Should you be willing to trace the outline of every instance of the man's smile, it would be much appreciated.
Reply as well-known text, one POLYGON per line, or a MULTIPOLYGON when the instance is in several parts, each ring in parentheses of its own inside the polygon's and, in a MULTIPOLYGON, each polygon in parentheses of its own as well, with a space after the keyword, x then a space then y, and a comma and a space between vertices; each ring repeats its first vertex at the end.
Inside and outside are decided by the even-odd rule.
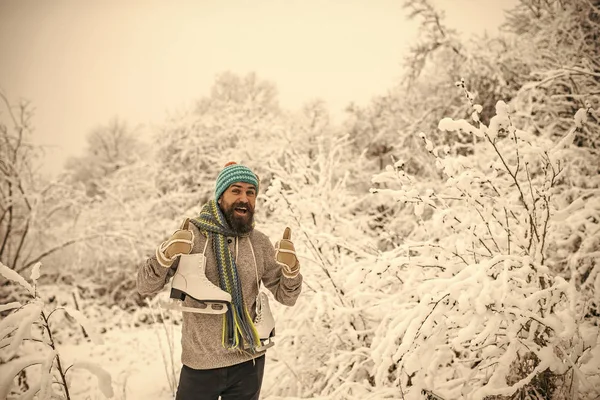
POLYGON ((244 216, 248 215, 248 210, 246 207, 242 206, 238 207, 235 207, 234 210, 235 215, 244 216))

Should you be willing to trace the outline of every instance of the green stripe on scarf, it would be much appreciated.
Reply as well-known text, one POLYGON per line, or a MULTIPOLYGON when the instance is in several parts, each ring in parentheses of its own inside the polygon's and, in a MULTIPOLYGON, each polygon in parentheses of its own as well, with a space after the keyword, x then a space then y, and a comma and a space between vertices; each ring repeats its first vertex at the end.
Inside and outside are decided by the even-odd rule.
POLYGON ((244 342, 248 344, 250 352, 255 352, 256 347, 260 345, 260 340, 258 334, 243 300, 243 295, 235 261, 227 243, 227 236, 238 236, 235 232, 229 227, 224 216, 215 200, 210 200, 202 209, 199 216, 190 221, 211 238, 219 275, 221 289, 229 293, 232 298, 232 303, 223 317, 223 346, 230 349, 244 350, 244 342))

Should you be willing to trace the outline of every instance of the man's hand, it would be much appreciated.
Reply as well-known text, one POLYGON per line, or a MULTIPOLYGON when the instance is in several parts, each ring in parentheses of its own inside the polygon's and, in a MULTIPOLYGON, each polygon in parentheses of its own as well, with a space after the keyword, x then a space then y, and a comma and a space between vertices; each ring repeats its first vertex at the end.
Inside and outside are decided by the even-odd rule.
POLYGON ((299 273, 300 266, 296 255, 294 246, 291 240, 291 229, 286 226, 282 239, 276 243, 275 247, 276 251, 275 256, 276 262, 282 266, 282 272, 285 277, 290 278, 295 278, 299 273))
POLYGON ((177 256, 190 254, 192 250, 194 241, 194 236, 192 231, 188 229, 189 225, 189 219, 186 219, 183 223, 180 229, 176 231, 172 236, 156 248, 156 257, 160 265, 166 268, 170 268, 177 256))

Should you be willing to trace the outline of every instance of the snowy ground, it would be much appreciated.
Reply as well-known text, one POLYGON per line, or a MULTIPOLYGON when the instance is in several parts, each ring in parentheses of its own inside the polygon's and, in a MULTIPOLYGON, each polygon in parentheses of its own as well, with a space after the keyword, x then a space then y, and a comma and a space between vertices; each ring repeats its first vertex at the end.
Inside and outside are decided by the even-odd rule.
MULTIPOLYGON (((90 360, 100 365, 110 373, 113 381, 114 399, 121 400, 144 400, 149 399, 166 400, 173 399, 168 376, 179 377, 181 349, 180 345, 181 333, 180 326, 156 324, 156 325, 131 328, 114 329, 103 334, 104 344, 96 345, 88 341, 75 345, 63 345, 60 349, 61 357, 67 362, 76 360, 90 360), (168 347, 166 328, 172 326, 173 364, 171 364, 171 357, 168 347)), ((72 371, 71 396, 72 400, 99 400, 105 398, 97 387, 96 377, 85 371, 72 371)), ((276 383, 276 377, 269 373, 269 369, 276 369, 271 359, 267 361, 267 366, 261 399, 267 400, 279 400, 284 398, 269 396, 269 388, 276 383)), ((600 360, 600 347, 596 347, 591 355, 589 363, 581 370, 585 373, 600 360)))
MULTIPOLYGON (((115 400, 148 399, 165 400, 172 399, 181 365, 181 325, 170 321, 179 321, 179 313, 164 314, 166 323, 147 324, 155 318, 160 318, 155 307, 151 313, 149 308, 142 307, 132 313, 115 308, 111 309, 88 302, 84 302, 82 310, 89 320, 88 328, 92 328, 101 334, 104 344, 95 344, 84 338, 79 326, 66 318, 64 313, 56 313, 53 322, 53 331, 60 344, 58 349, 63 365, 67 366, 76 361, 90 361, 100 366, 112 376, 112 388, 115 400)), ((276 346, 267 353, 267 360, 261 400, 290 400, 294 398, 273 396, 273 393, 282 393, 282 384, 289 388, 282 378, 290 374, 289 364, 294 364, 281 359, 277 363, 278 355, 277 341, 283 341, 286 333, 284 328, 283 335, 276 337, 276 346)), ((593 349, 582 361, 581 373, 588 377, 587 383, 581 383, 584 392, 590 393, 600 385, 600 377, 595 374, 599 367, 600 357, 600 346, 596 345, 598 340, 594 326, 583 324, 580 328, 587 345, 593 349)), ((95 400, 106 399, 98 386, 97 378, 86 370, 71 369, 68 373, 70 381, 70 393, 73 400, 95 400)), ((391 388, 370 388, 364 393, 370 393, 370 397, 358 397, 365 399, 397 398, 383 395, 391 388)), ((57 295, 59 305, 67 304, 68 291, 51 288, 57 295)), ((348 398, 343 395, 333 394, 318 400, 348 398)), ((301 390, 314 382, 298 381, 301 390)), ((27 348, 25 354, 32 354, 34 348, 27 348)), ((37 371, 28 377, 35 381, 37 371)))
MULTIPOLYGON (((95 332, 103 343, 94 343, 90 337, 84 337, 82 327, 67 313, 60 311, 52 314, 51 327, 63 369, 77 362, 89 362, 99 366, 111 375, 113 398, 117 400, 144 400, 148 399, 167 400, 174 397, 181 366, 181 326, 179 313, 165 310, 160 312, 154 300, 151 308, 142 307, 133 312, 124 311, 116 307, 109 309, 90 300, 80 301, 81 310, 85 317, 84 326, 88 333, 95 332)), ((74 400, 96 400, 105 399, 96 376, 85 369, 69 368, 67 375, 69 386, 70 398, 74 400)), ((46 301, 53 296, 54 302, 48 305, 47 311, 65 306, 74 308, 72 290, 52 285, 42 286, 39 294, 46 301)), ((268 356, 261 398, 275 400, 281 399, 268 395, 269 389, 280 384, 275 373, 269 374, 269 370, 277 369, 277 363, 268 356)), ((48 346, 26 341, 22 346, 23 354, 32 354, 49 351, 48 346)), ((28 382, 33 385, 38 382, 40 374, 35 366, 28 375, 28 382)), ((59 386, 53 386, 54 392, 62 391, 59 386)))
MULTIPOLYGON (((168 381, 174 377, 178 379, 181 366, 180 360, 181 352, 181 325, 156 323, 158 324, 136 327, 113 328, 103 334, 104 344, 97 345, 88 340, 83 341, 78 344, 66 344, 61 346, 59 352, 67 365, 76 360, 89 360, 101 366, 111 374, 115 400, 144 400, 148 399, 167 400, 174 398, 168 381), (169 342, 172 346, 172 353, 169 349, 169 342)), ((105 398, 98 387, 96 377, 86 371, 74 371, 69 372, 72 378, 70 390, 72 400, 99 400, 105 398)), ((276 367, 273 361, 268 359, 265 374, 261 399, 277 400, 282 398, 268 395, 269 388, 277 384, 276 377, 268 371, 276 367)), ((102 326, 99 322, 96 326, 102 326)))
MULTIPOLYGON (((152 327, 128 328, 110 331, 103 335, 104 345, 95 345, 90 342, 86 342, 78 345, 67 345, 60 347, 61 355, 67 359, 88 359, 100 365, 111 374, 113 382, 114 398, 119 400, 168 399, 172 398, 165 365, 169 365, 169 374, 178 376, 180 368, 179 358, 181 353, 180 342, 181 330, 174 326, 174 363, 171 369, 169 350, 166 349, 167 341, 163 325, 158 324, 152 327), (167 356, 166 363, 163 355, 167 356)), ((84 371, 78 373, 71 383, 73 399, 100 399, 104 398, 97 386, 95 377, 84 371)))

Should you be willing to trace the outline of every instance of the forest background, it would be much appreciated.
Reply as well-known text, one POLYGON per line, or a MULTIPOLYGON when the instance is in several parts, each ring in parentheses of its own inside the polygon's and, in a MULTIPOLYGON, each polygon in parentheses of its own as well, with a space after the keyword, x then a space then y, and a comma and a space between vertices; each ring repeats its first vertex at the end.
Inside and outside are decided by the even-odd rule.
POLYGON ((145 140, 123 120, 115 119, 89 133, 86 153, 70 159, 58 177, 49 178, 37 166, 44 149, 30 141, 35 125, 34 105, 3 96, 0 118, 0 314, 0 394, 12 398, 150 398, 169 398, 177 384, 180 316, 157 308, 162 295, 144 300, 135 290, 135 269, 186 216, 194 216, 213 193, 215 178, 225 162, 236 159, 253 168, 262 177, 256 225, 276 241, 286 225, 292 227, 305 281, 302 295, 293 309, 273 305, 277 323, 277 345, 269 351, 262 398, 381 399, 493 399, 516 398, 548 399, 597 398, 600 394, 599 300, 600 286, 600 204, 598 200, 600 177, 600 8, 590 0, 520 0, 497 35, 460 37, 427 0, 407 0, 404 9, 421 26, 419 38, 406 59, 406 74, 397 84, 365 106, 348 105, 342 124, 332 124, 326 103, 311 101, 295 112, 280 107, 275 84, 256 74, 221 73, 216 79, 209 95, 199 99, 192 109, 173 114, 145 140))

